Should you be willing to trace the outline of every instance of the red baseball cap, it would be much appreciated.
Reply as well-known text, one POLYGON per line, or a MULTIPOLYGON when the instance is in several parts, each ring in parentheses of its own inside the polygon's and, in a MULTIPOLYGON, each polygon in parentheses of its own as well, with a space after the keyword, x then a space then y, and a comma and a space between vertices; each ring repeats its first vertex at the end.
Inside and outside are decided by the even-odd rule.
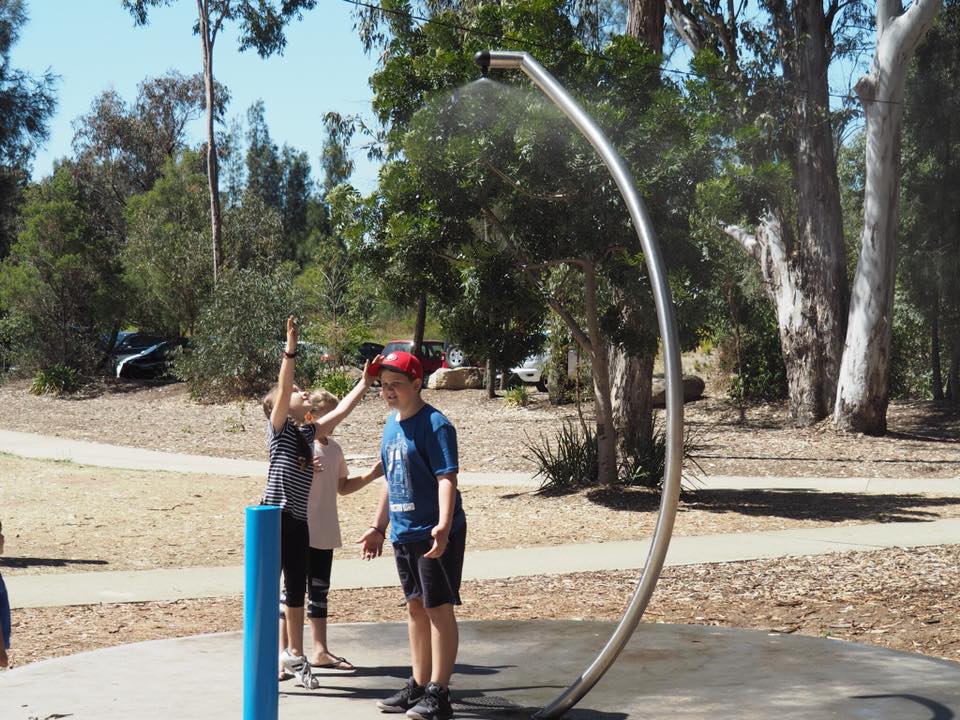
POLYGON ((381 363, 375 363, 371 364, 368 370, 369 374, 374 375, 378 375, 381 370, 388 370, 398 372, 404 374, 413 379, 423 379, 423 373, 420 361, 413 355, 404 351, 394 351, 385 356, 381 363))

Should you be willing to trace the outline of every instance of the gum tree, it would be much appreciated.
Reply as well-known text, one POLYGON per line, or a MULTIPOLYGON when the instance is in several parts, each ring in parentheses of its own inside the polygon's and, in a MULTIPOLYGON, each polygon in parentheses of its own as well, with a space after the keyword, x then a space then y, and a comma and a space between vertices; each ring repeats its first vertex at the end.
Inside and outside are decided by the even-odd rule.
POLYGON ((909 63, 927 30, 931 27, 941 6, 941 0, 916 0, 904 11, 900 0, 878 0, 876 11, 876 46, 872 68, 855 86, 866 117, 866 142, 864 216, 860 253, 853 283, 843 360, 840 370, 834 412, 834 423, 839 428, 880 435, 886 432, 886 412, 889 399, 889 372, 896 263, 895 255, 899 226, 899 190, 903 102, 909 63))
MULTIPOLYGON (((201 40, 206 115, 206 169, 209 197, 214 283, 223 263, 222 225, 214 110, 218 105, 213 66, 215 44, 221 30, 228 22, 236 22, 239 27, 239 50, 255 49, 262 58, 283 52, 286 42, 284 28, 290 20, 300 18, 303 12, 314 7, 317 0, 286 0, 276 3, 272 0, 196 0, 197 18, 192 30, 201 40)), ((122 6, 131 13, 137 25, 147 25, 151 8, 171 5, 177 0, 122 0, 122 6)))

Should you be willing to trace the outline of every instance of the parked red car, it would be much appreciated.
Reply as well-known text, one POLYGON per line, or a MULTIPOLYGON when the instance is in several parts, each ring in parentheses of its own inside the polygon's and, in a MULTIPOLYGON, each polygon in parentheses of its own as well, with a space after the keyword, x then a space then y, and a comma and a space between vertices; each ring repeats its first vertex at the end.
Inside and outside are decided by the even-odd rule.
MULTIPOLYGON (((421 363, 425 378, 444 365, 444 349, 445 345, 442 341, 430 340, 423 340, 420 351, 417 356, 421 363)), ((413 340, 391 340, 384 347, 381 353, 385 356, 394 351, 412 352, 413 340)))

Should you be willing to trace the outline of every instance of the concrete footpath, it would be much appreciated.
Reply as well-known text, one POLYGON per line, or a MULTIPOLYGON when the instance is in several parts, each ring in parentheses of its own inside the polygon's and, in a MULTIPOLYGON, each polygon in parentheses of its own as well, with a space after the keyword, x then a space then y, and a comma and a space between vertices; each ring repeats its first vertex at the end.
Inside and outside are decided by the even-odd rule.
MULTIPOLYGON (((810 556, 849 551, 866 551, 892 547, 912 547, 960 544, 960 517, 930 522, 888 523, 697 536, 673 536, 666 560, 666 566, 729 562, 788 556, 810 556)), ((14 608, 173 600, 194 598, 239 596, 243 589, 243 566, 232 566, 36 575, 7 575, 5 579, 14 608)), ((649 540, 472 551, 466 554, 464 580, 483 580, 609 570, 642 569, 649 549, 649 540)), ((396 586, 396 570, 391 557, 368 562, 357 559, 337 559, 332 584, 335 589, 396 586)))
MULTIPOLYGON (((716 535, 673 537, 666 561, 667 566, 741 561, 763 558, 816 555, 856 550, 960 544, 960 518, 935 521, 867 524, 716 535)), ((35 607, 237 596, 242 593, 243 569, 239 566, 183 568, 136 571, 113 571, 39 575, 7 575, 6 580, 15 607, 35 607)), ((0 451, 24 457, 51 459, 98 466, 239 476, 264 476, 265 462, 163 452, 0 430, 0 451)), ((465 565, 465 580, 482 580, 548 574, 643 568, 649 548, 649 540, 629 541, 474 551, 469 553, 465 565)), ((803 478, 710 476, 697 483, 704 490, 779 490, 879 494, 894 493, 960 495, 960 478, 884 479, 856 478, 803 478)), ((345 589, 396 585, 395 568, 390 558, 369 562, 346 558, 337 561, 333 587, 345 589)), ((462 483, 510 487, 536 487, 540 484, 528 473, 464 473, 460 476, 462 483)))

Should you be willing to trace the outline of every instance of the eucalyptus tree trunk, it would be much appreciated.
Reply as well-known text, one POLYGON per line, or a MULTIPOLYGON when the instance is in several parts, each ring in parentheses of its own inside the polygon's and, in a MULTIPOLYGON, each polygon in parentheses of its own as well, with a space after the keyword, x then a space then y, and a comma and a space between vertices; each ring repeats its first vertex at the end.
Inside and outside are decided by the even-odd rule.
POLYGON ((627 12, 626 35, 642 39, 650 49, 659 54, 663 52, 664 28, 664 21, 666 9, 666 0, 629 0, 627 12))
POLYGON ((600 330, 598 311, 597 274, 592 261, 585 260, 582 264, 584 274, 585 308, 589 345, 583 348, 590 353, 595 399, 596 437, 598 448, 598 479, 601 484, 612 485, 617 480, 616 434, 613 423, 613 414, 611 398, 611 386, 605 341, 600 330))
POLYGON ((418 298, 417 303, 417 311, 414 330, 412 354, 416 355, 420 352, 424 337, 425 329, 427 305, 427 297, 425 293, 421 293, 418 298))
MULTIPOLYGON (((653 443, 652 374, 656 347, 637 353, 612 343, 607 350, 609 369, 612 429, 615 434, 617 451, 621 461, 641 454, 653 443)), ((629 0, 627 20, 627 35, 641 39, 652 51, 662 54, 666 5, 664 0, 629 0)), ((612 294, 614 302, 621 307, 621 320, 627 333, 640 337, 644 331, 645 319, 629 309, 628 295, 614 286, 612 294)), ((656 322, 652 316, 646 320, 656 322)))
POLYGON ((930 344, 931 362, 931 376, 932 396, 934 401, 944 401, 944 396, 941 359, 940 325, 940 297, 939 288, 935 292, 933 307, 931 314, 931 340, 930 344))
POLYGON ((617 439, 617 450, 621 460, 634 456, 652 444, 653 436, 652 395, 652 378, 654 358, 650 353, 635 355, 625 353, 618 346, 610 346, 608 353, 609 374, 611 389, 611 420, 617 439))
POLYGON ((948 400, 955 404, 960 403, 960 348, 954 346, 952 350, 950 366, 947 379, 947 389, 946 396, 948 400))
MULTIPOLYGON (((822 0, 769 0, 765 5, 770 14, 785 83, 789 88, 788 126, 782 131, 782 151, 792 164, 795 210, 770 205, 753 231, 729 224, 724 230, 740 242, 757 261, 777 313, 780 342, 787 373, 790 417, 800 427, 818 422, 830 413, 843 350, 847 295, 846 267, 839 188, 829 107, 828 67, 833 40, 831 26, 837 4, 831 3, 828 18, 822 0)), ((726 14, 711 14, 700 3, 668 0, 668 11, 679 34, 693 52, 709 46, 722 51, 726 70, 734 81, 741 78, 739 36, 740 20, 730 4, 726 14)))
POLYGON ((860 252, 853 284, 844 350, 834 410, 834 422, 837 428, 877 435, 886 433, 886 412, 889 400, 889 378, 895 271, 895 250, 898 231, 898 204, 904 88, 909 63, 923 35, 932 24, 941 6, 941 0, 915 0, 904 13, 899 0, 877 0, 877 40, 872 70, 857 83, 856 90, 866 115, 866 172, 863 227, 860 252))
POLYGON ((494 363, 491 359, 487 359, 485 367, 485 381, 486 395, 488 399, 492 399, 496 398, 495 375, 494 363))
POLYGON ((724 229, 757 261, 766 291, 775 308, 781 348, 787 375, 790 415, 795 424, 802 426, 814 423, 826 416, 831 396, 832 378, 827 375, 834 366, 830 361, 831 350, 837 342, 835 327, 830 334, 817 319, 835 312, 837 299, 823 283, 823 276, 807 266, 786 236, 780 218, 769 212, 761 221, 755 232, 751 233, 737 226, 729 226, 724 229))
POLYGON ((201 37, 203 58, 203 70, 205 89, 207 146, 206 151, 206 160, 211 219, 214 283, 217 283, 223 264, 221 206, 219 194, 218 164, 214 126, 215 116, 215 88, 213 74, 213 52, 216 36, 222 18, 216 20, 212 28, 210 24, 211 14, 208 0, 197 0, 198 10, 198 30, 201 37))

